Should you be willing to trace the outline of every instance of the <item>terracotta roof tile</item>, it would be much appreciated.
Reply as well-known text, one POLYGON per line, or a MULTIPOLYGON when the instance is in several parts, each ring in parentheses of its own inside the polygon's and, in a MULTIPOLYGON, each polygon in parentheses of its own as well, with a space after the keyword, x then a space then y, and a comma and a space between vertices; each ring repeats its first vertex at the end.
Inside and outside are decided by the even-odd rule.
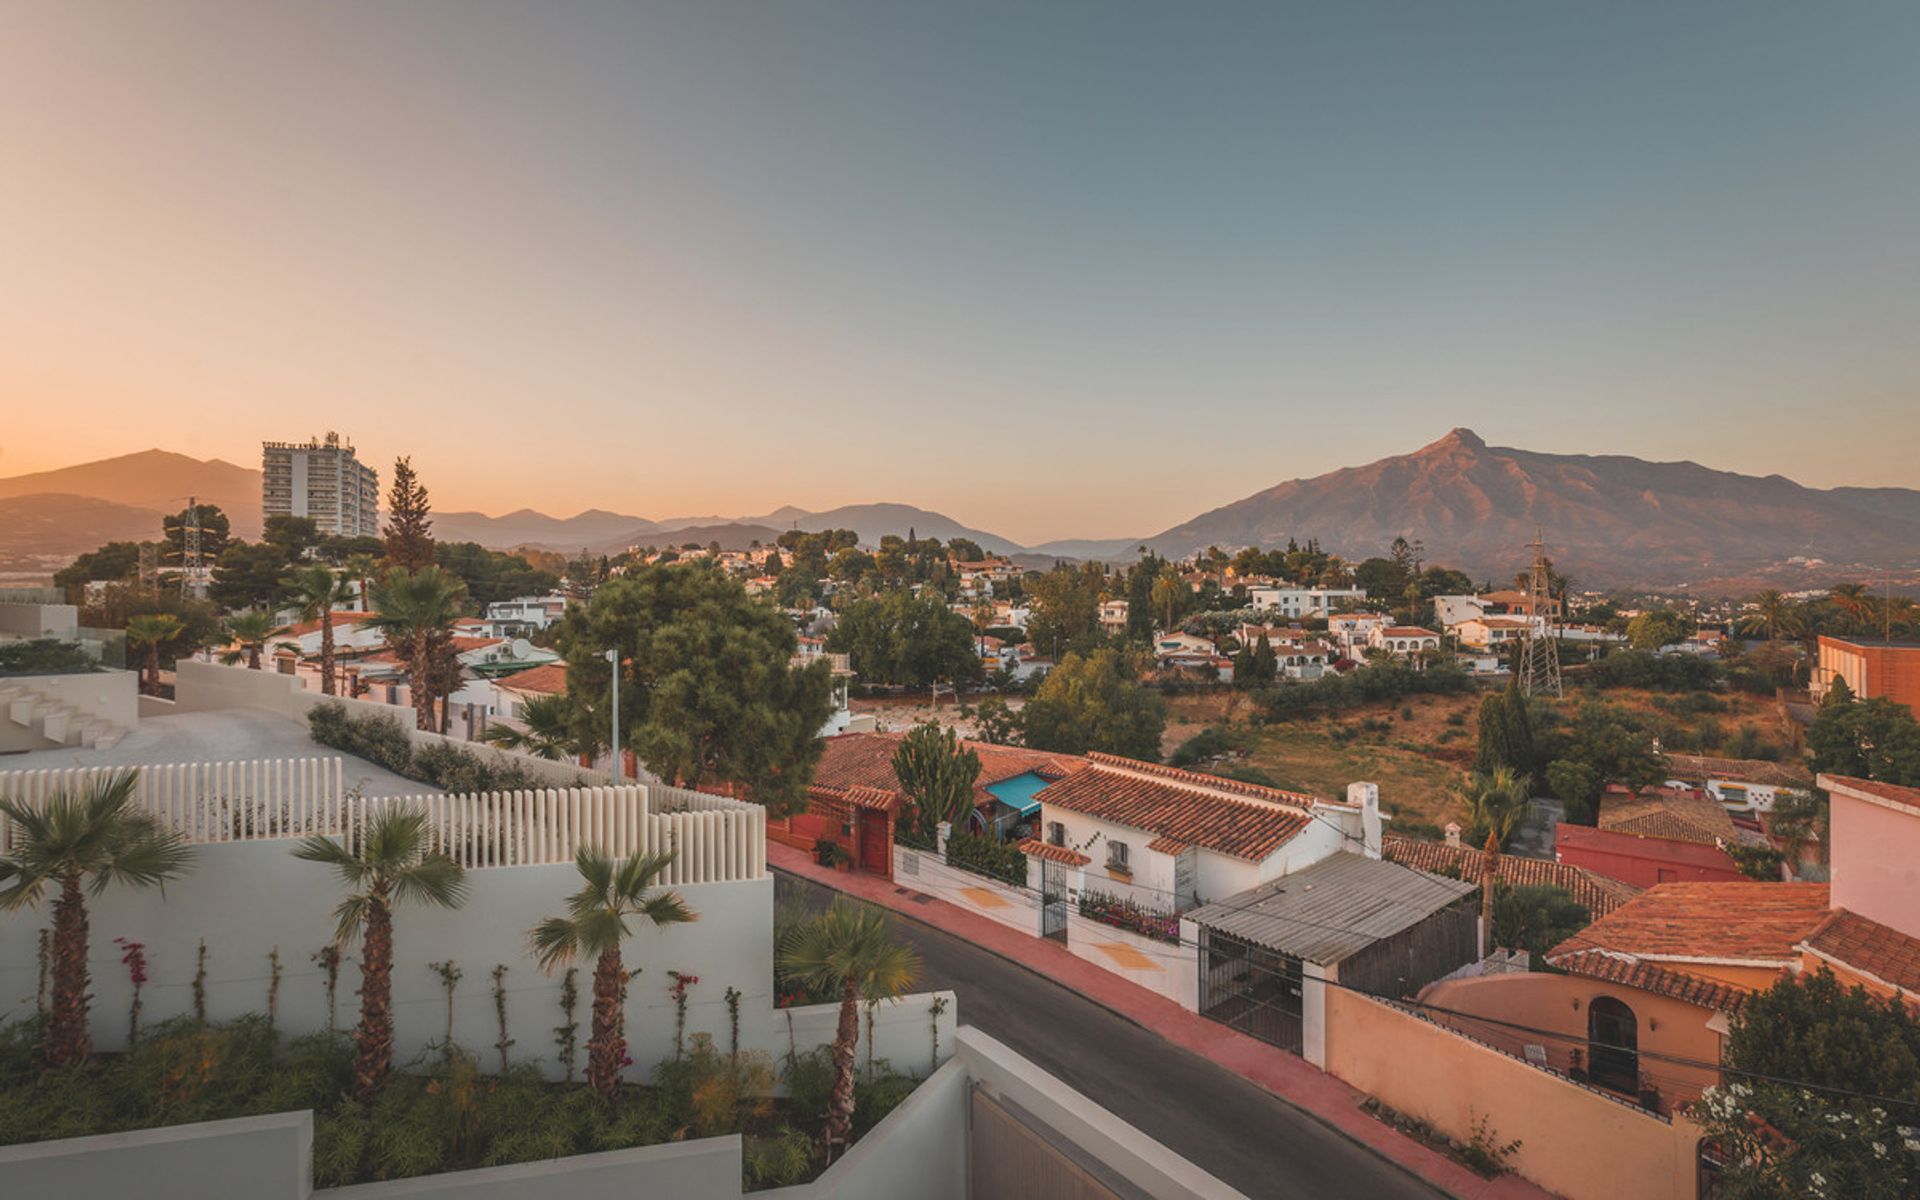
POLYGON ((1829 887, 1821 883, 1690 882, 1658 884, 1552 949, 1546 957, 1557 964, 1561 956, 1594 949, 1608 950, 1634 959, 1738 963, 1785 966, 1798 959, 1794 947, 1828 917, 1829 887))
POLYGON ((1822 774, 1819 778, 1819 785, 1826 790, 1863 794, 1916 814, 1920 814, 1920 788, 1908 787, 1847 776, 1822 774))
POLYGON ((1028 838, 1019 843, 1018 848, 1023 854, 1071 866, 1084 866, 1091 862, 1090 856, 1067 847, 1051 845, 1034 838, 1028 838))
MULTIPOLYGON (((891 733, 849 733, 827 738, 814 774, 813 785, 838 790, 858 785, 904 795, 892 766, 892 756, 904 735, 891 733)), ((966 740, 962 743, 978 755, 982 767, 976 782, 976 801, 983 803, 993 799, 985 787, 1030 772, 1052 779, 1060 779, 1084 767, 1085 761, 1076 757, 966 740)))
POLYGON ((1101 754, 1088 756, 1091 767, 1038 793, 1043 806, 1064 809, 1248 861, 1259 862, 1304 829, 1312 819, 1306 808, 1309 798, 1101 754), (1248 796, 1248 788, 1263 795, 1258 799, 1248 796), (1265 796, 1288 797, 1282 802, 1265 796))
POLYGON ((1665 968, 1652 963, 1626 959, 1601 951, 1591 950, 1567 955, 1554 960, 1554 964, 1569 973, 1635 988, 1730 1014, 1737 1013, 1752 993, 1749 989, 1665 968))
MULTIPOLYGON (((1567 863, 1505 854, 1498 856, 1496 870, 1498 877, 1513 887, 1547 884, 1563 887, 1597 920, 1640 893, 1640 888, 1567 863)), ((1477 882, 1480 877, 1482 850, 1389 834, 1381 840, 1385 858, 1431 873, 1477 882)))
POLYGON ((567 689, 567 666, 563 661, 540 665, 499 678, 495 682, 494 687, 525 693, 553 695, 565 693, 567 689))
POLYGON ((1172 838, 1161 836, 1148 843, 1148 849, 1155 852, 1175 856, 1179 855, 1189 848, 1187 844, 1172 838))
POLYGON ((1606 795, 1602 797, 1598 827, 1606 831, 1708 845, 1741 840, 1736 826, 1720 801, 1703 793, 1664 789, 1631 796, 1606 795))
POLYGON ((1801 942, 1801 947, 1817 956, 1900 989, 1915 996, 1920 996, 1920 939, 1844 909, 1836 909, 1801 942))
POLYGON ((1711 756, 1667 753, 1668 776, 1678 779, 1698 780, 1703 783, 1712 778, 1735 782, 1807 789, 1813 786, 1812 776, 1803 768, 1787 763, 1762 760, 1724 758, 1711 756))

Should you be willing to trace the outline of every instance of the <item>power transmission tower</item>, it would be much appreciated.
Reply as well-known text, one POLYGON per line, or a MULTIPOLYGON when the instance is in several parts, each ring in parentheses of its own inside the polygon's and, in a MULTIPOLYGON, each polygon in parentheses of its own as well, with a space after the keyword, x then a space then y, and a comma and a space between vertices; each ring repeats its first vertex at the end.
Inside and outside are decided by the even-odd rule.
POLYGON ((1519 689, 1525 695, 1543 694, 1558 698, 1563 695, 1561 672, 1557 651, 1557 623, 1548 562, 1545 555, 1543 538, 1537 530, 1536 539, 1529 547, 1535 552, 1527 588, 1528 625, 1521 646, 1516 678, 1519 689))
POLYGON ((152 543, 142 543, 139 548, 139 576, 138 591, 144 595, 158 595, 158 547, 152 543))
POLYGON ((197 506, 197 497, 190 496, 183 533, 181 592, 183 598, 190 598, 195 594, 201 562, 201 530, 197 506))

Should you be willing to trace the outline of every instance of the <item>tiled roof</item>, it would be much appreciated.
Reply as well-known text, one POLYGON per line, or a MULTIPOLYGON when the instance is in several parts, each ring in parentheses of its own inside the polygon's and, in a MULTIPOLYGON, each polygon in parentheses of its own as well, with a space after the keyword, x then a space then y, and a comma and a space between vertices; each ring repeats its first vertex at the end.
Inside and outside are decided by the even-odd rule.
POLYGON ((1706 794, 1668 788, 1631 796, 1603 795, 1597 827, 1607 831, 1708 845, 1739 841, 1739 832, 1721 802, 1706 794))
POLYGON ((1864 795, 1916 814, 1920 814, 1920 788, 1908 787, 1847 776, 1822 774, 1819 778, 1819 785, 1826 790, 1864 795))
POLYGON ((1274 803, 1305 808, 1317 803, 1324 804, 1329 802, 1308 794, 1260 785, 1090 750, 1085 757, 1086 762, 1152 775, 1172 781, 1216 791, 1222 791, 1274 803))
POLYGON ((449 638, 449 642, 453 650, 457 652, 468 652, 493 646, 504 644, 507 639, 496 637, 472 637, 455 635, 449 638))
POLYGON ((1552 949, 1547 957, 1557 964, 1561 956, 1598 948, 1636 959, 1732 963, 1786 966, 1797 959, 1794 947, 1828 916, 1829 887, 1823 883, 1691 882, 1658 884, 1552 949))
POLYGON ((1043 806, 1075 812, 1248 861, 1261 862, 1313 820, 1305 807, 1310 798, 1101 754, 1088 756, 1092 766, 1038 794, 1043 806), (1248 789, 1263 794, 1259 800, 1248 797, 1248 789))
MULTIPOLYGON (((813 785, 836 791, 857 785, 905 795, 891 765, 893 755, 904 735, 892 733, 848 733, 827 738, 814 774, 813 785)), ((1071 756, 968 740, 961 743, 976 753, 982 763, 975 790, 977 803, 994 799, 986 790, 987 786, 1031 772, 1050 779, 1061 779, 1084 766, 1084 760, 1071 756)))
MULTIPOLYGON (((349 610, 336 610, 330 613, 330 622, 337 629, 342 626, 356 624, 370 619, 373 614, 349 610)), ((296 637, 321 631, 321 622, 316 619, 288 627, 285 635, 296 637)))
MULTIPOLYGON (((1640 893, 1636 887, 1563 862, 1502 854, 1497 858, 1496 875, 1513 887, 1548 884, 1565 888, 1597 920, 1640 893)), ((1470 883, 1479 881, 1483 852, 1476 848, 1424 841, 1389 834, 1381 839, 1384 857, 1424 871, 1467 879, 1470 883)))
POLYGON ((1812 787, 1812 778, 1805 769, 1786 763, 1763 760, 1725 758, 1710 756, 1668 753, 1666 757, 1670 778, 1705 781, 1713 779, 1742 783, 1804 788, 1812 787))
POLYGON ((1820 957, 1920 997, 1920 939, 1844 909, 1836 909, 1800 943, 1802 948, 1820 957))
POLYGON ((1050 845, 1036 838, 1027 838, 1019 843, 1018 847, 1022 854, 1072 866, 1084 866, 1091 862, 1090 856, 1067 847, 1050 845))
POLYGON ((1189 848, 1187 844, 1172 838, 1163 836, 1156 838, 1148 844, 1148 849, 1155 852, 1176 856, 1184 852, 1189 848))
POLYGON ((899 797, 897 793, 880 789, 855 785, 844 789, 842 793, 845 799, 856 807, 890 811, 895 807, 899 797))
POLYGON ((1426 638, 1437 639, 1440 635, 1427 629, 1416 627, 1396 627, 1384 627, 1380 632, 1380 636, 1388 638, 1426 638))
POLYGON ((1737 1013, 1751 994, 1749 989, 1664 968, 1653 963, 1634 961, 1596 950, 1568 954, 1554 960, 1554 965, 1572 974, 1628 986, 1730 1014, 1737 1013))
POLYGON ((495 681, 495 687, 524 693, 545 694, 561 694, 567 690, 567 666, 563 661, 540 665, 505 676, 495 681))

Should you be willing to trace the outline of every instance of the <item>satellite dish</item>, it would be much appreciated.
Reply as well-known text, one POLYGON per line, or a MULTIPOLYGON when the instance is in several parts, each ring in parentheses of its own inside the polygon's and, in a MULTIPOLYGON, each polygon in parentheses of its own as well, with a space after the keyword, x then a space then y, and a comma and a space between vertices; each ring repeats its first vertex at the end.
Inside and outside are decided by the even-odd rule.
POLYGON ((511 643, 512 658, 523 659, 530 657, 533 649, 532 644, 525 638, 514 638, 511 643))

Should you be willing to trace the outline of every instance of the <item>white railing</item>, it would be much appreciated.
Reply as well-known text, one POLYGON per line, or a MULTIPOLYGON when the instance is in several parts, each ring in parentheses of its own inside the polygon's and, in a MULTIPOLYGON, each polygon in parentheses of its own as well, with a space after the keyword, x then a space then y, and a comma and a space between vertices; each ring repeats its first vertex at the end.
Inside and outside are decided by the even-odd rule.
POLYGON ((378 805, 416 806, 426 811, 440 848, 469 869, 572 862, 579 848, 589 845, 613 856, 673 851, 675 857, 658 881, 666 885, 757 879, 765 876, 765 812, 758 806, 716 796, 642 784, 453 795, 438 794, 367 801, 355 815, 355 835, 378 805))
MULTIPOLYGON (((152 765, 139 768, 136 805, 196 844, 295 838, 317 833, 343 835, 357 843, 370 817, 385 807, 415 808, 426 813, 438 847, 469 869, 571 863, 580 847, 591 846, 614 856, 672 851, 675 857, 658 880, 665 885, 763 879, 766 875, 765 811, 759 805, 682 789, 638 784, 378 798, 347 794, 342 781, 342 758, 311 758, 152 765)), ((62 789, 83 789, 117 768, 98 767, 0 772, 0 796, 34 807, 62 789)), ((0 853, 9 847, 10 824, 0 813, 0 853)))
MULTIPOLYGON (((296 837, 318 832, 340 832, 344 827, 345 801, 340 757, 155 764, 138 768, 134 804, 195 843, 296 837)), ((35 807, 59 791, 84 791, 95 783, 130 768, 102 766, 0 772, 0 797, 35 807)), ((10 819, 0 813, 0 850, 8 846, 10 819)))

